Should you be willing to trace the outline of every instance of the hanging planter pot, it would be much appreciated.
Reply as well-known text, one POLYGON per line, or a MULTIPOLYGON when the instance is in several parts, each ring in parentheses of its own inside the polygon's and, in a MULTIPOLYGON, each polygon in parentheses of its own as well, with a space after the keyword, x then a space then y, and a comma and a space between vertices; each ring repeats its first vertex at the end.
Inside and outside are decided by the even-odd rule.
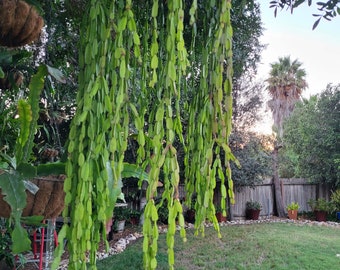
MULTIPOLYGON (((36 185, 39 189, 36 194, 26 191, 27 198, 26 200, 27 204, 23 211, 22 216, 34 216, 32 215, 42 216, 46 219, 50 219, 58 217, 61 213, 64 208, 64 201, 65 195, 63 185, 64 187, 64 180, 65 176, 63 175, 58 177, 54 176, 34 178, 31 182, 36 185)), ((4 195, 0 194, 0 217, 8 218, 10 216, 11 210, 10 206, 3 200, 3 196, 4 195)))
POLYGON ((30 6, 26 2, 19 0, 0 0, 0 45, 7 47, 19 47, 30 43, 38 39, 42 28, 44 24, 43 18, 38 14, 34 7, 30 6))

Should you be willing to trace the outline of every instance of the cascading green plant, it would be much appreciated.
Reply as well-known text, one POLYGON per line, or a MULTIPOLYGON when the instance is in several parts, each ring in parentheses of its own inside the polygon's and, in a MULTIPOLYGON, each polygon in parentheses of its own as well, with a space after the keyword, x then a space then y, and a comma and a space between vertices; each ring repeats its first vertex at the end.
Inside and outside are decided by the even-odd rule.
MULTIPOLYGON (((130 127, 134 130, 139 147, 137 153, 137 163, 148 170, 147 203, 144 210, 143 241, 144 269, 157 269, 158 210, 165 201, 169 211, 167 239, 169 268, 174 268, 174 237, 178 222, 182 239, 186 239, 182 204, 179 199, 180 168, 178 160, 178 144, 185 149, 185 177, 187 196, 197 195, 195 228, 203 232, 205 219, 211 220, 219 233, 213 201, 213 194, 217 178, 221 179, 222 207, 225 214, 225 201, 228 194, 233 202, 233 185, 229 163, 234 158, 227 143, 231 130, 232 50, 232 30, 230 22, 231 1, 191 1, 188 9, 189 1, 177 0, 114 1, 104 0, 91 0, 87 8, 81 30, 79 88, 77 98, 77 111, 71 126, 68 149, 69 160, 66 166, 67 178, 65 182, 66 204, 63 216, 70 219, 70 224, 65 224, 59 234, 60 242, 57 253, 61 254, 63 239, 67 239, 70 256, 69 269, 86 269, 86 262, 89 256, 90 269, 96 269, 96 253, 101 237, 105 240, 105 222, 111 217, 120 188, 124 157, 130 127), (199 82, 193 98, 185 106, 188 117, 185 135, 182 123, 182 96, 186 96, 191 81, 198 78, 199 82), (202 30, 206 36, 199 45, 200 50, 195 48, 195 37, 198 30, 195 22, 199 8, 204 10, 204 22, 202 30), (186 30, 185 16, 189 16, 193 34, 189 52, 185 39, 186 30), (164 184, 164 190, 159 204, 155 204, 158 184, 161 177, 164 184), (200 63, 195 67, 190 67, 191 63, 200 63)), ((53 269, 57 267, 60 256, 54 262, 53 269)))

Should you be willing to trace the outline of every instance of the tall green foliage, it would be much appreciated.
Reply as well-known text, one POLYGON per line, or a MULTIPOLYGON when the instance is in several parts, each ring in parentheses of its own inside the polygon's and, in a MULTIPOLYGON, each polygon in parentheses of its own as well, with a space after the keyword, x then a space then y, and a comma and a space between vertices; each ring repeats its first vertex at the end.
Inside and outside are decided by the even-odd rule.
POLYGON ((286 121, 283 138, 285 146, 288 150, 293 152, 296 156, 296 174, 302 177, 305 177, 314 182, 322 182, 331 184, 334 187, 339 187, 340 183, 339 163, 340 153, 339 155, 340 143, 340 112, 339 108, 340 96, 340 85, 333 86, 328 85, 326 90, 316 96, 312 96, 309 100, 305 100, 297 106, 290 118, 286 121))
MULTIPOLYGON (((227 183, 228 191, 225 185, 221 185, 222 203, 224 210, 227 194, 233 201, 233 186, 229 161, 234 158, 228 145, 228 140, 231 130, 232 86, 232 30, 230 21, 231 1, 204 1, 200 7, 195 0, 190 5, 189 14, 184 13, 184 3, 180 0, 161 1, 155 0, 145 1, 141 11, 139 2, 130 0, 124 1, 92 0, 86 8, 81 29, 79 89, 77 99, 77 111, 71 126, 68 149, 69 158, 66 168, 67 178, 65 182, 66 206, 62 216, 71 218, 70 225, 65 224, 60 233, 59 238, 67 238, 70 255, 69 269, 86 269, 86 255, 89 254, 91 268, 96 269, 96 253, 101 237, 105 235, 105 223, 111 216, 118 193, 126 148, 129 126, 134 125, 139 146, 137 162, 149 170, 148 186, 143 229, 144 239, 143 248, 145 269, 157 269, 158 207, 155 203, 159 178, 164 177, 164 190, 161 201, 166 200, 169 212, 167 242, 170 269, 174 264, 174 236, 176 232, 176 220, 179 221, 181 237, 185 240, 183 210, 179 198, 180 170, 177 157, 176 141, 181 142, 186 150, 185 169, 186 186, 189 198, 195 193, 197 197, 195 226, 198 231, 204 232, 203 224, 207 218, 214 223, 215 228, 219 230, 213 202, 213 192, 218 178, 227 183), (188 134, 184 139, 180 107, 181 97, 187 83, 193 78, 200 78, 195 98, 185 106, 189 115, 188 134), (199 45, 201 59, 199 69, 190 68, 190 63, 194 60, 195 54, 188 54, 195 46, 197 12, 199 8, 205 9, 203 30, 207 37, 199 45), (184 18, 188 15, 192 26, 192 39, 189 45, 184 42, 184 18), (139 12, 145 12, 140 21, 136 21, 135 16, 139 12), (224 159, 219 156, 224 151, 224 159)), ((54 263, 55 268, 58 264, 58 258, 54 263)))

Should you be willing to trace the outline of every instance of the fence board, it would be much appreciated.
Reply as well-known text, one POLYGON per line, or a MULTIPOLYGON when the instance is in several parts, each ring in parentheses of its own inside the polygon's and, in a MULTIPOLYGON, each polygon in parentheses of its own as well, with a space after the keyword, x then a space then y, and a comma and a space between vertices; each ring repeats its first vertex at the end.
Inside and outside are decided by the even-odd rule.
MULTIPOLYGON (((305 179, 294 179, 280 179, 283 187, 283 201, 284 207, 293 202, 296 202, 300 205, 299 212, 305 212, 312 211, 307 202, 311 199, 324 198, 329 201, 330 197, 330 186, 310 183, 305 179)), ((251 200, 260 202, 262 206, 262 210, 260 214, 261 217, 265 217, 274 215, 274 191, 271 179, 265 179, 262 184, 257 184, 254 188, 248 187, 243 187, 241 190, 235 191, 235 199, 236 203, 232 207, 233 218, 240 219, 245 217, 246 202, 251 200)), ((220 203, 221 195, 218 185, 215 191, 214 203, 217 205, 220 203)), ((184 201, 185 193, 184 185, 179 185, 179 191, 180 199, 184 201)), ((124 186, 123 191, 126 195, 129 189, 124 186)), ((159 194, 162 194, 162 188, 159 189, 159 194)))
MULTIPOLYGON (((311 199, 324 198, 329 201, 330 193, 329 186, 310 183, 305 179, 280 179, 283 187, 282 192, 284 207, 293 202, 296 202, 300 204, 299 212, 303 212, 312 211, 307 202, 311 199)), ((260 215, 263 217, 266 216, 270 216, 274 214, 274 190, 270 179, 266 179, 262 184, 258 184, 253 188, 249 187, 245 187, 238 191, 235 191, 235 196, 236 202, 232 209, 235 218, 244 218, 245 216, 246 202, 251 200, 261 202, 262 208, 260 215)))

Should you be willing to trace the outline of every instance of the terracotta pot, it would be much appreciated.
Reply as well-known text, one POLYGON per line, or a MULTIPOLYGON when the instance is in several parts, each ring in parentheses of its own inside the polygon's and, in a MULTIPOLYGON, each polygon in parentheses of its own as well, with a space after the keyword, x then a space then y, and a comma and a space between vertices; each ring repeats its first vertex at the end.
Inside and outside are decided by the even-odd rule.
POLYGON ((186 213, 186 221, 190 223, 194 223, 195 221, 195 210, 188 209, 186 213))
POLYGON ((246 219, 249 220, 257 220, 259 219, 259 215, 261 210, 253 209, 246 209, 246 219))
POLYGON ((223 216, 222 212, 217 212, 216 215, 216 217, 219 223, 222 222, 226 222, 227 218, 224 216, 223 216))
POLYGON ((316 221, 318 221, 323 222, 327 220, 327 212, 325 211, 321 211, 315 210, 314 212, 316 221))
MULTIPOLYGON (((65 196, 64 189, 64 183, 65 175, 58 176, 60 177, 52 176, 47 177, 35 178, 30 181, 39 187, 38 192, 34 195, 28 191, 26 191, 27 197, 27 202, 26 206, 23 211, 22 216, 30 216, 37 215, 44 216, 44 219, 50 219, 58 217, 64 209, 64 200, 65 196)), ((4 195, 0 194, 0 217, 8 218, 10 216, 11 210, 10 206, 2 199, 4 195)))
POLYGON ((137 217, 130 217, 130 223, 133 225, 137 225, 139 222, 139 218, 137 217))
POLYGON ((288 218, 293 220, 297 220, 297 216, 298 212, 297 210, 288 210, 288 218))

